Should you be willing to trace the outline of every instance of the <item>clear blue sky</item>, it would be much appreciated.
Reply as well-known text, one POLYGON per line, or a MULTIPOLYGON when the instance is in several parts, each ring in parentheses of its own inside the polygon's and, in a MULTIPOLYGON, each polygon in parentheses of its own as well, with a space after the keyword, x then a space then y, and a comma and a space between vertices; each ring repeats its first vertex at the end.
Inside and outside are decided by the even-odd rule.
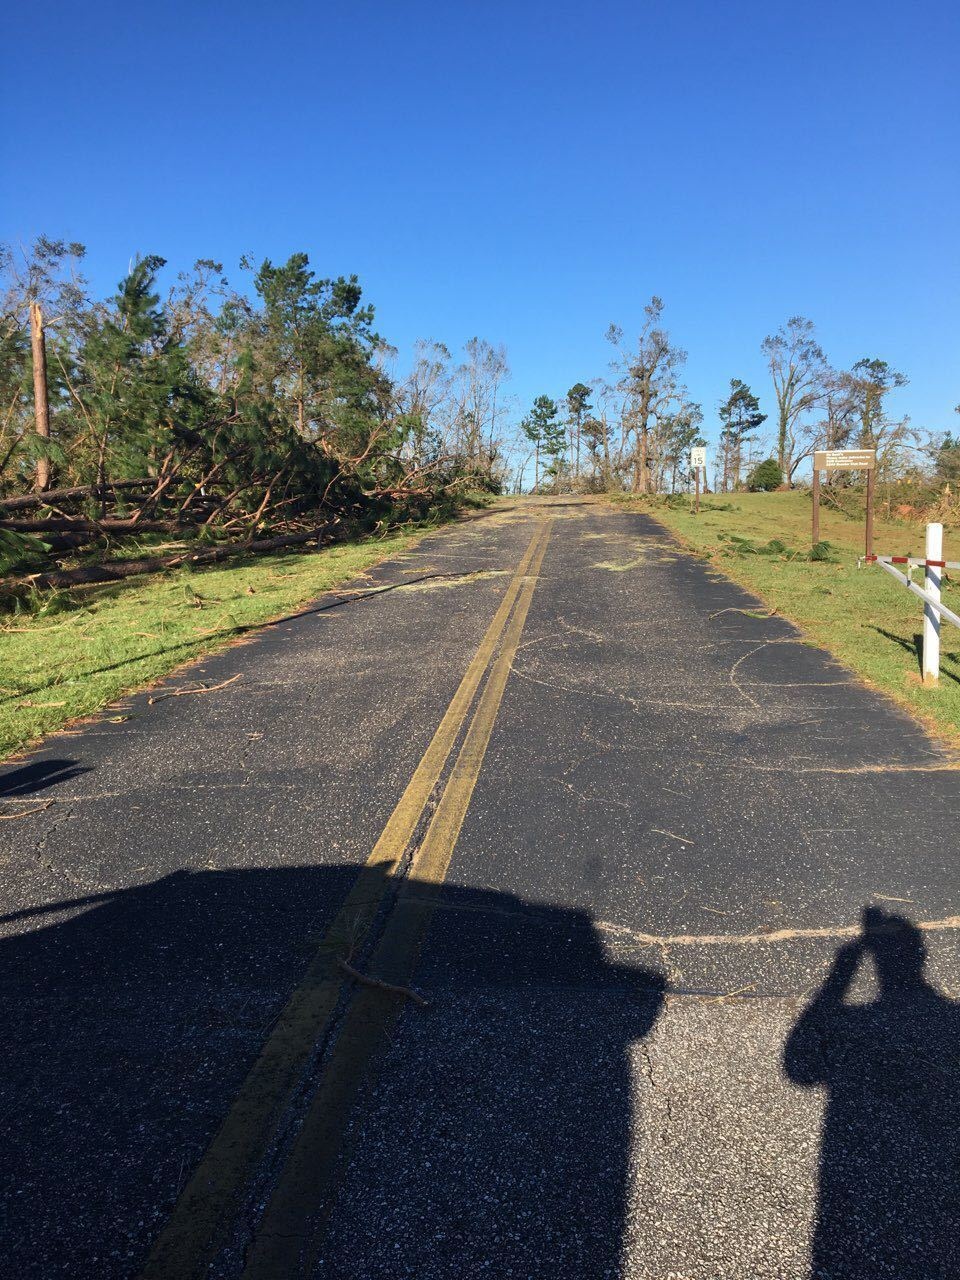
POLYGON ((222 260, 233 276, 241 252, 279 259, 304 248, 322 274, 358 273, 386 338, 404 349, 419 335, 457 345, 474 333, 508 345, 514 391, 525 402, 603 373, 609 350, 602 336, 611 320, 634 332, 651 293, 664 297, 670 331, 689 352, 688 382, 714 430, 716 405, 733 375, 751 382, 768 412, 773 405, 758 343, 791 313, 812 317, 829 356, 840 366, 867 354, 888 359, 912 378, 897 404, 921 426, 948 428, 960 393, 960 6, 957 0, 810 2, 688 0, 579 3, 343 2, 121 3, 89 2, 10 7, 5 21, 2 96, 0 239, 27 239, 41 230, 87 243, 89 274, 97 288, 111 287, 135 252, 159 252, 179 269, 204 255, 222 260))

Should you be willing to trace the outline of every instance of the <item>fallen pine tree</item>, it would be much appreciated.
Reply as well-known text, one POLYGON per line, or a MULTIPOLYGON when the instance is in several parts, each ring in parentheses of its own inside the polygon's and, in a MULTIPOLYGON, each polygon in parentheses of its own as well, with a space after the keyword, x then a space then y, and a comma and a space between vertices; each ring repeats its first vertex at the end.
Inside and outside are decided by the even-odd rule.
POLYGON ((0 580, 0 592, 9 592, 25 586, 42 589, 63 589, 77 586, 118 582, 134 576, 160 572, 187 565, 200 566, 221 562, 233 558, 267 553, 312 542, 331 541, 341 518, 337 517, 321 526, 300 532, 224 545, 200 551, 185 551, 162 556, 147 556, 134 559, 110 561, 38 573, 14 579, 0 580))
POLYGON ((90 484, 53 489, 0 499, 0 513, 27 510, 59 503, 83 499, 108 499, 119 493, 154 488, 157 482, 156 478, 143 478, 116 481, 102 484, 90 484))
MULTIPOLYGON (((165 572, 185 566, 202 567, 230 560, 271 553, 289 548, 328 544, 335 541, 422 520, 434 506, 435 494, 420 491, 405 494, 405 505, 391 508, 391 518, 375 518, 375 510, 357 503, 320 523, 292 528, 266 536, 250 536, 207 547, 197 544, 163 555, 144 554, 124 559, 99 559, 84 563, 9 575, 0 579, 0 603, 10 603, 36 591, 60 590, 119 582, 133 577, 165 572)), ((69 550, 75 549, 68 534, 61 534, 69 550)), ((54 548, 48 543, 45 548, 53 553, 54 548)))

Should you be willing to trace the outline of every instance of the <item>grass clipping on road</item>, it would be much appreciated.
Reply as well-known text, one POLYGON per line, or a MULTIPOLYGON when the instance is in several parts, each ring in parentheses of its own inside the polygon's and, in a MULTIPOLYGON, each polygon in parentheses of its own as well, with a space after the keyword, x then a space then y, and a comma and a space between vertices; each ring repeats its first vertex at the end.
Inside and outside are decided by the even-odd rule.
POLYGON ((428 529, 397 531, 376 539, 334 545, 309 553, 283 553, 216 568, 178 571, 79 592, 53 594, 35 615, 10 617, 0 622, 0 759, 58 729, 71 720, 94 713, 123 694, 153 682, 189 660, 224 647, 246 630, 283 616, 418 540, 428 529))
MULTIPOLYGON (((613 496, 617 506, 647 511, 676 533, 688 547, 706 555, 723 573, 761 597, 771 608, 799 626, 806 635, 827 649, 856 674, 893 697, 955 746, 960 748, 960 631, 945 622, 941 630, 941 673, 938 687, 925 687, 921 681, 920 650, 923 606, 919 600, 875 565, 857 569, 857 557, 863 553, 864 524, 821 505, 821 559, 810 560, 811 498, 805 491, 722 495, 704 497, 698 517, 688 501, 613 496)), ((879 554, 924 556, 924 526, 876 519, 873 549, 879 554)), ((960 613, 960 573, 943 579, 943 602, 960 613)), ((960 559, 960 531, 945 530, 945 559, 960 559)), ((922 570, 913 579, 922 584, 922 570)))

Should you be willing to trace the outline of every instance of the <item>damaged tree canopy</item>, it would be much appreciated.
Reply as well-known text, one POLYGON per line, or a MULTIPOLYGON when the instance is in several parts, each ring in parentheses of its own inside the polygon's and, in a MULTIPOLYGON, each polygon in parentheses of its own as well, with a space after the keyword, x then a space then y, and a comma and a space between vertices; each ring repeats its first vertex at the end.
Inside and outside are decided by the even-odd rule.
POLYGON ((377 360, 384 347, 356 277, 319 279, 301 252, 284 263, 241 264, 253 274, 247 294, 230 288, 218 263, 201 260, 162 299, 157 281, 165 261, 152 255, 135 262, 112 297, 92 299, 79 272, 83 247, 40 238, 23 263, 2 250, 5 290, 0 318, 0 571, 8 588, 28 582, 41 586, 112 580, 132 573, 326 539, 343 530, 423 516, 436 504, 449 502, 478 469, 437 450, 430 456, 409 447, 420 426, 377 360))

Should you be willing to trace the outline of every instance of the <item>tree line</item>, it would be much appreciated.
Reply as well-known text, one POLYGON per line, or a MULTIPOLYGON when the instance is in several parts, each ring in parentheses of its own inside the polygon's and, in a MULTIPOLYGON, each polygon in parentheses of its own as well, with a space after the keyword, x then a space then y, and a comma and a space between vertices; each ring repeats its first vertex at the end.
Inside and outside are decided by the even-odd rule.
MULTIPOLYGON (((442 342, 419 340, 403 373, 392 372, 398 354, 375 328, 375 313, 355 276, 319 277, 303 252, 282 262, 242 260, 243 288, 232 285, 218 262, 202 259, 161 289, 165 260, 151 255, 134 261, 112 295, 96 298, 83 275, 84 246, 40 236, 26 252, 0 247, 0 567, 59 580, 118 575, 116 543, 181 538, 210 543, 207 559, 241 548, 309 542, 334 530, 418 517, 457 501, 468 489, 677 491, 690 485, 689 450, 707 444, 704 408, 692 400, 683 377, 687 356, 665 327, 663 300, 651 297, 635 341, 610 325, 611 362, 605 376, 573 383, 563 396, 539 395, 521 417, 508 393, 510 371, 505 348, 474 336, 457 356, 442 342), (112 567, 86 563, 109 552, 112 567)), ((790 484, 816 448, 877 448, 881 475, 895 476, 922 465, 938 481, 960 482, 960 437, 948 434, 927 438, 889 410, 890 397, 908 378, 882 358, 864 357, 845 370, 829 364, 809 319, 791 317, 760 345, 770 376, 767 409, 745 381, 734 377, 717 411, 714 489, 790 484)))
MULTIPOLYGON (((504 350, 472 338, 459 362, 442 343, 419 343, 411 371, 400 380, 387 373, 394 351, 375 328, 375 314, 355 276, 319 277, 303 252, 282 262, 242 260, 246 288, 234 287, 214 260, 200 260, 162 291, 163 258, 149 255, 135 260, 110 297, 94 297, 83 274, 84 245, 40 237, 25 251, 0 246, 0 547, 6 569, 34 569, 48 557, 107 550, 123 536, 189 536, 217 544, 305 543, 330 524, 417 517, 473 488, 497 488, 502 478, 502 386, 509 372, 504 350)), ((95 577, 88 564, 67 572, 95 577)))
POLYGON ((527 469, 532 467, 532 487, 608 490, 628 488, 641 494, 675 488, 687 475, 689 448, 707 443, 702 434, 702 407, 691 401, 681 375, 687 354, 673 342, 662 321, 664 303, 655 296, 645 307, 643 324, 635 345, 626 345, 622 329, 611 324, 606 336, 614 352, 609 375, 587 384, 577 381, 559 401, 541 394, 520 424, 519 442, 528 446, 517 469, 517 488, 523 488, 527 469))
MULTIPOLYGON (((716 491, 795 484, 799 467, 819 449, 866 448, 877 450, 879 475, 888 480, 911 474, 939 483, 960 482, 960 433, 924 433, 889 409, 890 394, 908 384, 907 376, 882 359, 865 355, 846 370, 832 367, 817 339, 812 321, 795 315, 762 341, 761 348, 770 376, 770 413, 762 411, 758 395, 740 378, 731 378, 728 395, 717 406, 718 429, 713 482, 716 491), (759 432, 767 421, 773 431, 766 437, 759 432)), ((692 447, 706 445, 702 405, 692 402, 682 378, 687 353, 674 343, 663 323, 664 301, 654 296, 645 308, 643 325, 634 345, 625 345, 621 328, 612 325, 606 335, 616 351, 608 376, 574 384, 564 397, 539 396, 520 424, 514 486, 538 489, 627 490, 638 493, 673 492, 690 484, 689 454, 692 447)))

